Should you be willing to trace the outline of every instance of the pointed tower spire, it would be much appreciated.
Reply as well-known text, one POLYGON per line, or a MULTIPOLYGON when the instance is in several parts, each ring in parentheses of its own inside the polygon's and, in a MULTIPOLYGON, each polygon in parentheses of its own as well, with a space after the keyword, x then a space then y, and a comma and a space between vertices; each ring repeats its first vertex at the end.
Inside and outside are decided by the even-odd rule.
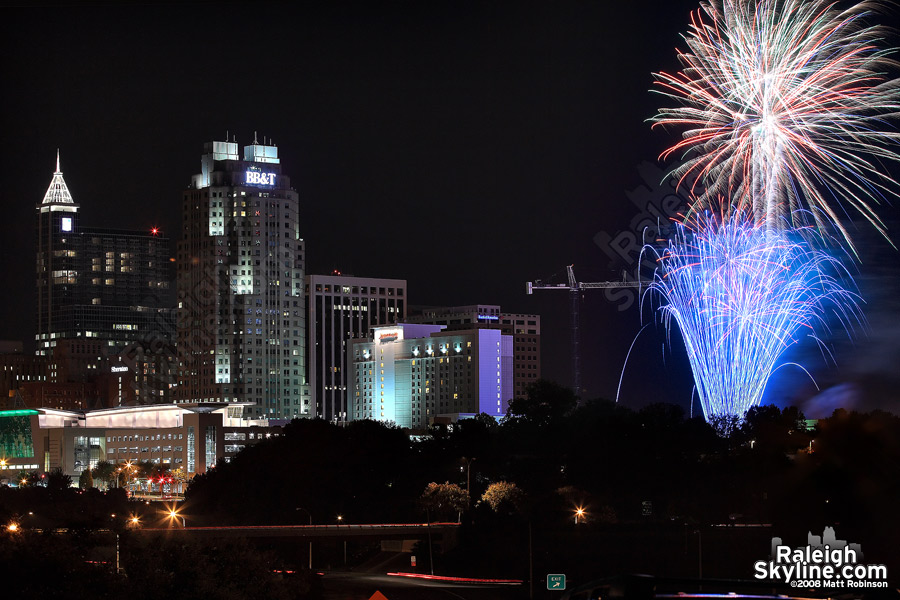
POLYGON ((74 204, 73 199, 64 180, 63 175, 60 169, 60 157, 58 149, 57 153, 56 170, 53 175, 50 185, 42 201, 41 205, 54 204, 74 204))

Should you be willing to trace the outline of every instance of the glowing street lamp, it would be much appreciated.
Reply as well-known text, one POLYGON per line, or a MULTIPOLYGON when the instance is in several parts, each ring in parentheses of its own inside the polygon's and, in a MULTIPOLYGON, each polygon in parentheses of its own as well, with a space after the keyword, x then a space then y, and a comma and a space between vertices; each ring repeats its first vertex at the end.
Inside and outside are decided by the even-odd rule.
POLYGON ((575 524, 579 524, 579 519, 580 517, 583 523, 585 512, 583 508, 584 507, 577 507, 574 513, 575 519, 575 524))
POLYGON ((7 530, 11 533, 14 533, 18 531, 19 527, 18 523, 14 522, 10 522, 7 526, 7 530))
POLYGON ((168 511, 167 515, 172 522, 177 523, 179 518, 181 519, 182 527, 186 527, 186 522, 184 517, 180 515, 176 509, 172 508, 168 511))

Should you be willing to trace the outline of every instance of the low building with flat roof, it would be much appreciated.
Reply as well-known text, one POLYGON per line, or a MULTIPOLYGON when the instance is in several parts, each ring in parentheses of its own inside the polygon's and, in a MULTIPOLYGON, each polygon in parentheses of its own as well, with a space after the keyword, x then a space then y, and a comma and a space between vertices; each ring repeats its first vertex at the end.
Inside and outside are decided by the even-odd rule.
POLYGON ((115 464, 147 461, 158 464, 168 464, 173 469, 181 468, 187 478, 205 472, 220 460, 227 461, 244 447, 281 433, 281 428, 264 420, 258 421, 241 418, 243 405, 232 403, 203 403, 199 404, 163 404, 84 411, 71 411, 46 408, 0 411, 0 479, 14 482, 17 475, 24 471, 48 471, 58 468, 75 479, 87 468, 94 468, 103 459, 115 464))

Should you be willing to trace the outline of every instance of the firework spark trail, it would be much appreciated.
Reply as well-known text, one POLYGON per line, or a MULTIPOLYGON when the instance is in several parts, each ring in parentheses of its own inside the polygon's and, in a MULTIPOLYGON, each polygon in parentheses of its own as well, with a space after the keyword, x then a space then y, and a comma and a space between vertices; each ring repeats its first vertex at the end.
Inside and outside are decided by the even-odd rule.
POLYGON ((827 331, 826 311, 832 312, 846 329, 862 319, 855 293, 845 288, 842 281, 851 279, 839 262, 821 250, 814 249, 800 235, 769 231, 763 226, 742 219, 739 212, 722 218, 700 215, 687 224, 677 224, 674 238, 661 250, 645 248, 657 257, 658 267, 648 291, 659 295, 663 301, 659 309, 670 332, 673 319, 682 333, 706 421, 723 416, 743 416, 749 408, 759 405, 767 383, 785 351, 806 335, 818 340, 816 333, 827 331))
POLYGON ((823 0, 727 0, 705 4, 694 14, 689 32, 684 38, 688 49, 678 55, 684 69, 676 73, 656 73, 657 92, 677 101, 680 107, 660 108, 652 123, 683 129, 682 140, 661 155, 682 154, 685 160, 674 172, 681 184, 702 189, 691 211, 718 210, 716 198, 725 197, 736 212, 750 212, 771 231, 806 225, 809 215, 820 232, 833 225, 852 249, 852 243, 840 217, 846 206, 854 208, 886 236, 886 230, 871 206, 898 186, 882 169, 881 160, 896 161, 899 156, 887 147, 900 139, 896 132, 886 130, 885 120, 900 112, 900 81, 886 78, 885 71, 897 65, 876 45, 883 34, 880 28, 866 24, 871 5, 863 2, 843 11, 823 0))

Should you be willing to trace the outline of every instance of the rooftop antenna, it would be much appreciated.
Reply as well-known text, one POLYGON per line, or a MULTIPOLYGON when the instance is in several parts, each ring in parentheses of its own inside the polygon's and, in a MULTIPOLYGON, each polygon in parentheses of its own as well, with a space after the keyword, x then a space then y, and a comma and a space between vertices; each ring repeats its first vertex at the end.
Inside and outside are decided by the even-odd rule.
POLYGON ((226 130, 225 142, 227 143, 227 141, 229 136, 229 132, 230 131, 226 130))
POLYGON ((256 145, 258 144, 257 137, 257 133, 258 132, 254 131, 254 139, 253 144, 256 145))
POLYGON ((59 149, 57 149, 56 168, 56 173, 60 173, 60 154, 59 149))

